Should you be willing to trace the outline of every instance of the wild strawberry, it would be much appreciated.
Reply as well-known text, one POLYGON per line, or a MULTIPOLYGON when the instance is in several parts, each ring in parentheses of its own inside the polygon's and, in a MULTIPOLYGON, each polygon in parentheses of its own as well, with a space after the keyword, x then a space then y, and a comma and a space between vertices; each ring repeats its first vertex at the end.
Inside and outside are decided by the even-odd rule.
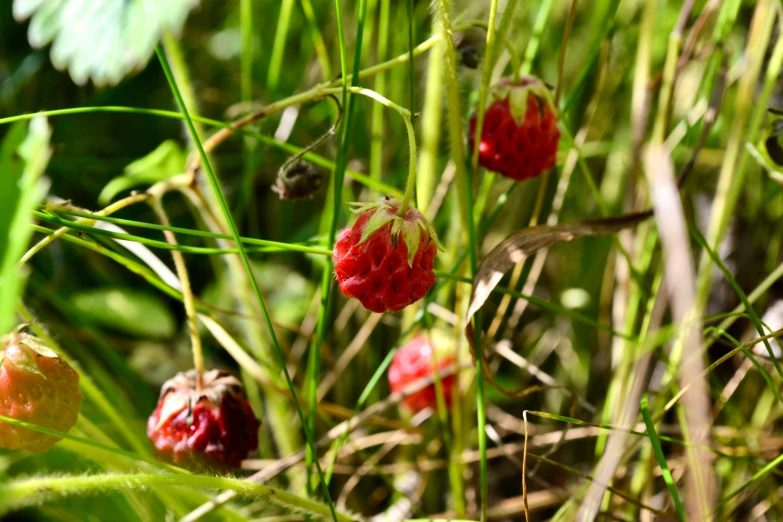
POLYGON ((400 310, 424 297, 435 281, 433 269, 434 259, 439 247, 436 234, 431 224, 413 207, 409 206, 404 216, 398 216, 400 202, 391 198, 387 198, 378 203, 368 204, 352 204, 361 215, 352 228, 344 229, 339 235, 334 248, 334 264, 338 283, 343 294, 359 300, 368 310, 378 313, 400 310))
MULTIPOLYGON (((393 359, 388 371, 388 379, 392 393, 401 392, 418 381, 432 377, 435 369, 435 359, 437 359, 437 367, 440 372, 455 363, 454 353, 447 348, 449 344, 448 340, 439 336, 434 337, 437 341, 426 335, 419 335, 398 350, 393 359)), ((403 404, 411 411, 418 412, 426 408, 437 409, 437 397, 435 383, 403 399, 403 404)), ((455 384, 455 375, 441 377, 441 384, 447 409, 451 406, 453 389, 455 384)))
MULTIPOLYGON (((485 112, 479 149, 479 165, 487 169, 504 175, 518 181, 537 176, 554 167, 560 134, 557 125, 553 103, 547 86, 535 77, 523 77, 517 82, 507 78, 502 79, 491 91, 485 112)), ((475 141, 476 113, 470 119, 469 147, 472 151, 475 141)))
POLYGON ((163 459, 177 465, 197 470, 209 469, 224 472, 240 467, 241 461, 257 448, 259 423, 245 397, 243 388, 239 380, 220 370, 213 370, 204 373, 202 389, 197 391, 196 370, 191 370, 185 373, 179 373, 163 385, 158 405, 148 420, 147 433, 155 448, 157 454, 163 459))
MULTIPOLYGON (((79 377, 75 370, 44 344, 40 338, 24 333, 14 333, 3 337, 0 347, 0 415, 22 421, 67 433, 76 423, 82 396, 78 387, 79 377)), ((35 452, 45 451, 58 442, 60 438, 32 430, 0 422, 0 447, 16 450, 23 449, 35 452)))

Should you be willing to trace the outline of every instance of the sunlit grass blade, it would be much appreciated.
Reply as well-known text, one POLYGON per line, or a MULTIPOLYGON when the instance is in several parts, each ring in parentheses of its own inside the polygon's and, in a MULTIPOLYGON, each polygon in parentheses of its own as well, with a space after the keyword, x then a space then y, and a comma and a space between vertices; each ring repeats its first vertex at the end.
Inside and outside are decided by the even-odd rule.
POLYGON ((649 412, 647 396, 644 395, 640 404, 641 411, 647 430, 648 435, 657 461, 661 469, 662 476, 670 493, 680 520, 686 520, 685 510, 677 491, 676 485, 669 469, 658 437, 655 430, 654 424, 650 416, 649 412))
MULTIPOLYGON (((282 369, 284 373, 292 398, 304 430, 308 445, 315 454, 316 451, 313 434, 307 425, 305 417, 301 409, 294 385, 288 371, 285 358, 278 343, 272 322, 263 299, 257 282, 227 203, 194 126, 162 50, 158 47, 157 54, 172 91, 183 114, 189 130, 199 152, 203 165, 235 242, 238 247, 241 258, 262 313, 282 369)), ((315 462, 324 495, 328 502, 332 517, 336 522, 337 516, 317 458, 315 462)))
MULTIPOLYGON (((333 246, 336 236, 339 218, 341 214, 343 182, 348 159, 348 152, 351 142, 352 117, 355 103, 347 88, 356 86, 359 75, 364 26, 367 6, 365 0, 360 0, 358 7, 358 17, 352 74, 350 82, 344 81, 342 87, 342 109, 345 113, 338 131, 339 147, 331 184, 332 188, 331 208, 327 206, 321 220, 322 228, 328 216, 328 225, 327 246, 333 246)), ((307 374, 310 411, 308 421, 312 431, 314 431, 317 396, 318 378, 320 371, 320 355, 321 347, 326 335, 327 321, 331 303, 332 267, 332 260, 328 257, 323 269, 321 283, 321 303, 317 323, 315 340, 310 349, 307 374)), ((340 53, 342 77, 347 78, 347 61, 344 32, 342 28, 342 12, 339 0, 335 0, 335 4, 340 42, 340 53)), ((307 455, 308 471, 313 460, 318 465, 315 448, 311 448, 307 455)))

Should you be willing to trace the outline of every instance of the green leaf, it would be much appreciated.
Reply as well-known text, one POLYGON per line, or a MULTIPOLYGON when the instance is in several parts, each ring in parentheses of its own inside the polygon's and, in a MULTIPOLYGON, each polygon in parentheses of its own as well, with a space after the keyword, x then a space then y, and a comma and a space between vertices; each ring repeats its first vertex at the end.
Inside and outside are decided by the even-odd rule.
POLYGON ((174 32, 180 31, 188 14, 197 4, 198 0, 14 0, 13 13, 16 20, 21 22, 29 18, 28 39, 32 47, 39 48, 53 42, 50 55, 53 65, 60 70, 68 70, 74 82, 82 86, 91 78, 95 85, 115 85, 125 76, 144 67, 152 55, 164 29, 174 32))
POLYGON ((130 289, 124 289, 111 287, 84 291, 73 296, 73 305, 84 317, 96 324, 129 334, 149 338, 169 338, 174 334, 176 328, 174 319, 170 311, 160 299, 150 294, 130 289))
POLYGON ((30 223, 32 211, 46 193, 45 186, 40 180, 51 156, 50 140, 51 130, 44 116, 37 116, 30 121, 29 130, 25 136, 25 125, 20 123, 13 126, 0 147, 0 253, 4 256, 0 260, 0 335, 7 333, 12 329, 15 318, 15 307, 25 279, 16 265, 28 244, 31 233, 30 223))
POLYGON ((99 196, 99 204, 105 206, 120 192, 142 184, 150 184, 167 179, 182 172, 187 156, 178 143, 174 140, 167 140, 147 155, 127 165, 122 176, 113 179, 104 187, 99 196))

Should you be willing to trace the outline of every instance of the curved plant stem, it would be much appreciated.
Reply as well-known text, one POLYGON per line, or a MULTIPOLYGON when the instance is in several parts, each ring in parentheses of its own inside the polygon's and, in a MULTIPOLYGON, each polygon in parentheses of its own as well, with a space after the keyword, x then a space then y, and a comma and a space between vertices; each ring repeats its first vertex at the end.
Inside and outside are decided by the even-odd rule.
MULTIPOLYGON (((138 114, 142 114, 166 118, 184 120, 184 115, 178 112, 165 110, 118 106, 99 106, 95 107, 82 107, 36 112, 38 113, 24 114, 0 119, 0 125, 20 121, 29 120, 37 115, 52 116, 57 116, 104 112, 138 114)), ((193 115, 191 120, 213 126, 229 130, 229 136, 234 133, 254 138, 264 143, 293 154, 300 153, 303 149, 292 144, 279 141, 255 131, 241 127, 236 127, 229 123, 193 115)), ((357 182, 370 188, 386 194, 395 194, 400 193, 397 189, 354 170, 346 169, 345 174, 357 182)), ((321 156, 310 152, 305 155, 306 159, 322 167, 331 169, 335 167, 334 163, 321 156)))
MULTIPOLYGON (((196 390, 199 391, 203 389, 204 360, 201 339, 199 334, 193 295, 190 280, 182 253, 177 250, 172 250, 172 256, 182 289, 182 293, 188 324, 194 364, 196 375, 196 390)), ((162 195, 154 194, 150 203, 163 226, 170 226, 170 221, 162 203, 162 195)), ((164 229, 163 233, 167 241, 174 246, 178 245, 175 235, 170 231, 164 229)))
MULTIPOLYGON (((134 235, 115 232, 97 228, 77 222, 67 221, 59 217, 60 213, 65 215, 72 216, 91 217, 89 213, 77 211, 65 211, 55 214, 34 211, 33 215, 43 221, 59 225, 66 229, 80 230, 118 239, 137 242, 160 248, 172 249, 195 254, 216 254, 239 253, 236 248, 232 249, 201 247, 188 247, 179 245, 174 249, 171 244, 134 235)), ((233 240, 230 235, 211 232, 130 220, 96 215, 93 221, 103 221, 116 224, 162 231, 169 231, 179 234, 223 240, 233 240)), ((332 250, 323 248, 294 243, 285 243, 260 239, 241 237, 242 242, 249 245, 258 245, 266 248, 252 250, 262 252, 299 252, 316 255, 332 255, 332 250)), ((58 234, 55 239, 59 237, 63 234, 58 234)))
MULTIPOLYGON (((145 201, 149 198, 149 194, 136 194, 118 201, 95 213, 95 216, 108 216, 124 208, 133 204, 145 201)), ((26 252, 19 262, 20 266, 24 264, 38 252, 46 246, 66 233, 70 229, 67 227, 62 227, 50 235, 40 241, 26 252)), ((96 220, 85 216, 76 221, 79 223, 92 226, 96 220)))
POLYGON ((410 116, 401 113, 405 123, 409 142, 409 150, 410 154, 409 165, 409 173, 405 193, 397 215, 404 216, 413 197, 416 185, 417 165, 417 160, 415 132, 411 122, 410 116))

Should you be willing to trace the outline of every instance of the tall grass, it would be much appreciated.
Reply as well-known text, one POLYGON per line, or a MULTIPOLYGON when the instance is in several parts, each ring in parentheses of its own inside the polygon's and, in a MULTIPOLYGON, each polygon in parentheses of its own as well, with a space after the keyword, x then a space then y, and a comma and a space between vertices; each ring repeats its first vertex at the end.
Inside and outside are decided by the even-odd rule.
MULTIPOLYGON (((40 455, 0 450, 0 513, 35 520, 158 520, 416 520, 448 517, 457 520, 783 520, 779 496, 781 381, 780 355, 783 193, 765 145, 780 104, 781 5, 770 0, 668 3, 629 0, 505 2, 355 0, 350 2, 241 1, 234 4, 201 2, 179 34, 167 31, 146 70, 112 88, 77 88, 24 40, 25 27, 12 20, 9 1, 0 12, 0 165, 9 170, 24 133, 33 141, 45 116, 51 128, 51 162, 22 156, 28 183, 18 195, 10 184, 0 199, 22 209, 21 220, 2 210, 0 295, 12 323, 25 322, 78 369, 85 400, 76 427, 54 449, 40 455), (230 478, 195 474, 155 462, 144 431, 160 381, 192 365, 191 348, 203 343, 195 361, 240 373, 262 425, 259 451, 230 478), (339 230, 353 222, 346 203, 377 200, 381 194, 404 198, 430 216, 445 248, 436 261, 436 285, 425 298, 400 314, 373 315, 338 292, 330 254, 339 230), (485 105, 498 78, 532 74, 552 85, 562 137, 555 170, 520 184, 483 170, 465 139, 471 116, 481 130, 485 105), (655 208, 655 218, 611 237, 587 237, 549 247, 513 267, 472 319, 467 340, 465 320, 486 254, 511 233, 530 227, 643 211, 655 208), (415 334, 446 331, 455 345, 456 366, 417 385, 437 388, 438 408, 413 416, 398 406, 403 397, 389 392, 385 376, 394 356, 415 334), (177 139, 189 160, 155 182, 142 180, 104 209, 96 202, 103 186, 166 139, 177 139), (284 161, 299 153, 325 176, 313 199, 284 202, 268 189, 284 161), (112 296, 129 296, 138 291, 162 305, 145 319, 178 325, 163 337, 107 320, 112 296), (450 411, 443 400, 443 378, 454 373, 458 388, 450 411), (38 169, 51 184, 49 200, 35 200, 38 169), (89 291, 103 296, 105 307, 83 305, 89 291), (22 297, 7 276, 29 277, 22 297), (468 47, 482 58, 477 69, 467 68, 468 47), (333 125, 333 136, 309 149, 333 125)), ((0 422, 52 434, 50 430, 0 416, 0 422)))

